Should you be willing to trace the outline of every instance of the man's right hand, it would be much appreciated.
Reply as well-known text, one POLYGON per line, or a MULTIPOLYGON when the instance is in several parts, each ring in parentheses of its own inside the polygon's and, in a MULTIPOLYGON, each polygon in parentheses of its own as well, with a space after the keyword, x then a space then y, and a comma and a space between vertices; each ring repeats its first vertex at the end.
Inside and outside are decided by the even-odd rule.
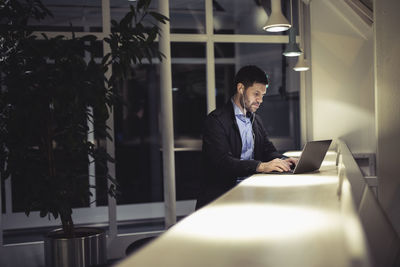
POLYGON ((291 163, 287 161, 277 158, 268 162, 263 162, 257 167, 256 171, 260 173, 266 173, 274 171, 283 172, 288 171, 291 169, 290 166, 291 163))

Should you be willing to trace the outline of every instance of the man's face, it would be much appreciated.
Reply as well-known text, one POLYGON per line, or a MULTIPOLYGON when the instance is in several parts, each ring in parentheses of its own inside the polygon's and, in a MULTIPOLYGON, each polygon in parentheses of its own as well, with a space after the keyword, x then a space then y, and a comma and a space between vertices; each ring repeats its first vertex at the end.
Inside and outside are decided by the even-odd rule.
POLYGON ((257 111, 263 101, 263 98, 266 93, 266 85, 261 83, 253 83, 253 85, 247 88, 244 92, 244 98, 245 106, 246 110, 247 110, 253 113, 257 111))

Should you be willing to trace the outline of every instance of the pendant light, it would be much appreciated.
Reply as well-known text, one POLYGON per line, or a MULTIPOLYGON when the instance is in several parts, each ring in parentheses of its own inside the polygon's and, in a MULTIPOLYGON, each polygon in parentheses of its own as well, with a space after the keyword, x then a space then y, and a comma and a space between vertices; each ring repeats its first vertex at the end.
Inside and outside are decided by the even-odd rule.
MULTIPOLYGON (((307 60, 304 58, 305 54, 306 53, 304 53, 299 56, 298 61, 294 68, 292 68, 296 71, 306 71, 310 68, 307 60)), ((300 41, 301 47, 305 48, 304 47, 303 28, 303 19, 302 12, 300 12, 302 9, 302 4, 301 0, 298 0, 299 20, 299 29, 300 41)))
POLYGON ((309 70, 309 65, 306 59, 305 60, 303 54, 299 56, 298 61, 294 68, 292 68, 296 71, 305 71, 309 70))
POLYGON ((268 19, 266 26, 263 27, 264 30, 270 32, 279 32, 288 30, 291 26, 291 25, 282 13, 281 8, 281 0, 271 0, 271 13, 268 19))
POLYGON ((284 52, 283 53, 284 56, 289 57, 293 57, 298 56, 302 54, 302 52, 296 42, 296 30, 294 26, 293 25, 292 3, 292 0, 290 0, 290 6, 291 22, 292 26, 289 31, 289 42, 286 46, 286 48, 284 52))

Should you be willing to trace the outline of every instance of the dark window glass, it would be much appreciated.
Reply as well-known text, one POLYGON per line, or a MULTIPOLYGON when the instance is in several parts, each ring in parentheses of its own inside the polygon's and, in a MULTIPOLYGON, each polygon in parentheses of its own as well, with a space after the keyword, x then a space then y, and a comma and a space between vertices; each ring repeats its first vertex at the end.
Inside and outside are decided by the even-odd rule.
POLYGON ((1 196, 2 208, 1 206, 2 210, 2 213, 5 213, 6 212, 5 193, 5 183, 3 179, 1 181, 1 196))
POLYGON ((92 27, 100 27, 102 24, 102 16, 101 1, 96 1, 76 0, 72 2, 49 0, 42 0, 43 4, 50 10, 53 15, 53 17, 48 16, 43 20, 39 22, 35 21, 29 21, 37 31, 71 31, 71 26, 73 27, 73 31, 78 32, 89 32, 92 27))
MULTIPOLYGON (((95 186, 96 195, 95 193, 96 206, 107 206, 108 204, 108 181, 106 177, 107 175, 106 163, 104 160, 100 162, 98 161, 94 162, 95 166, 95 179, 96 187, 95 186)), ((106 149, 106 143, 105 139, 100 138, 96 138, 96 145, 105 149, 106 149)))
POLYGON ((235 44, 233 43, 215 43, 215 48, 214 50, 215 58, 234 58, 235 54, 235 44))
POLYGON ((101 41, 96 41, 91 43, 91 47, 93 55, 96 58, 102 58, 103 56, 103 42, 101 41))
POLYGON ((188 1, 174 0, 169 0, 170 16, 170 29, 171 33, 205 33, 205 0, 188 1))
POLYGON ((177 200, 196 199, 201 175, 201 134, 203 122, 206 116, 206 66, 203 64, 173 64, 172 69, 174 124, 175 146, 176 150, 175 157, 176 182, 177 200))
POLYGON ((200 138, 201 133, 202 123, 206 115, 206 66, 203 64, 172 64, 173 105, 174 111, 174 130, 175 138, 189 137, 196 138, 200 138))
POLYGON ((177 200, 185 200, 196 199, 199 191, 200 184, 202 172, 201 171, 201 153, 198 149, 194 151, 177 151, 175 154, 175 161, 176 183, 176 195, 177 200))
POLYGON ((204 43, 188 43, 174 42, 172 43, 171 44, 171 57, 174 58, 205 58, 205 54, 206 52, 204 43))
POLYGON ((119 184, 120 195, 117 196, 117 204, 125 204, 151 202, 158 202, 162 201, 162 174, 161 157, 159 137, 159 109, 160 105, 159 94, 159 69, 158 65, 144 65, 135 67, 131 78, 119 86, 119 92, 123 100, 123 105, 117 106, 114 111, 115 154, 116 164, 116 178, 119 184))
MULTIPOLYGON (((120 85, 120 93, 123 98, 123 105, 116 108, 114 114, 114 121, 116 153, 116 174, 121 194, 117 198, 117 204, 123 204, 157 202, 163 201, 162 164, 162 154, 160 147, 159 136, 160 132, 159 125, 160 100, 159 89, 159 74, 158 65, 142 65, 135 68, 130 80, 120 85)), ((174 123, 176 154, 175 152, 177 200, 192 199, 196 197, 198 183, 200 176, 200 140, 202 123, 206 115, 206 77, 204 64, 172 64, 172 73, 174 123)))

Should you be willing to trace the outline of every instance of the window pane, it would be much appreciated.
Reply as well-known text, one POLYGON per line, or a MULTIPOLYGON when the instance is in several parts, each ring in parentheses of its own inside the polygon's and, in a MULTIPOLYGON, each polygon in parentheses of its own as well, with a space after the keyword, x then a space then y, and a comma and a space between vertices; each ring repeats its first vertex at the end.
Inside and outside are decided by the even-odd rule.
POLYGON ((175 145, 175 163, 177 200, 181 200, 196 199, 201 175, 201 134, 203 121, 206 116, 206 63, 205 54, 206 48, 204 43, 171 43, 172 57, 172 76, 173 98, 174 125, 175 145))
MULTIPOLYGON (((175 161, 176 183, 176 200, 185 200, 196 199, 199 191, 202 172, 201 165, 201 150, 187 151, 183 150, 175 152, 175 161)), ((201 141, 199 140, 198 144, 201 145, 201 141)), ((198 147, 199 150, 202 147, 198 147)))
POLYGON ((160 105, 159 94, 159 65, 141 65, 134 68, 131 78, 119 86, 119 92, 123 100, 123 104, 116 107, 114 113, 115 150, 116 168, 116 178, 119 184, 119 190, 121 193, 117 198, 117 204, 124 204, 154 202, 158 202, 162 201, 162 176, 161 157, 159 137, 159 109, 160 105))
POLYGON ((172 78, 174 113, 174 134, 176 139, 187 137, 196 138, 200 138, 201 133, 202 123, 206 115, 206 68, 205 64, 186 64, 172 64, 172 78))
POLYGON ((205 1, 203 0, 190 1, 174 0, 170 0, 170 23, 171 33, 205 33, 205 1))
POLYGON ((171 43, 171 57, 174 58, 203 58, 205 61, 205 54, 206 52, 204 43, 192 43, 175 42, 171 43))
MULTIPOLYGON (((107 206, 108 204, 108 187, 107 170, 105 167, 107 163, 105 162, 107 161, 103 160, 102 159, 100 163, 98 159, 94 164, 95 164, 95 194, 96 206, 107 206)), ((101 148, 106 149, 106 140, 101 138, 96 138, 96 145, 101 148)))
POLYGON ((2 206, 1 204, 2 213, 5 213, 6 211, 5 195, 5 182, 2 178, 1 180, 1 200, 2 206))
MULTIPOLYGON (((214 28, 214 33, 219 34, 260 34, 264 35, 266 34, 273 35, 288 34, 286 33, 272 33, 264 31, 263 28, 265 26, 268 19, 268 15, 271 11, 270 1, 238 0, 218 0, 213 2, 213 12, 214 18, 213 22, 214 28)), ((282 1, 282 12, 290 23, 291 20, 290 11, 290 1, 282 1)), ((297 1, 293 1, 293 18, 294 24, 297 30, 297 1)))
POLYGON ((48 17, 44 20, 40 22, 32 21, 31 23, 36 26, 36 30, 51 31, 71 31, 71 24, 74 31, 77 32, 101 31, 102 20, 101 5, 101 1, 96 1, 76 0, 72 2, 59 1, 55 0, 42 0, 43 4, 50 10, 54 17, 48 17))
POLYGON ((206 68, 205 64, 190 64, 190 58, 187 64, 172 64, 173 101, 175 148, 176 148, 175 157, 176 184, 177 200, 181 200, 196 199, 201 177, 201 134, 203 122, 206 116, 206 68))
MULTIPOLYGON (((235 73, 244 65, 256 65, 265 71, 269 76, 270 83, 263 103, 257 112, 261 117, 265 127, 271 138, 284 138, 290 140, 280 147, 277 145, 278 149, 284 150, 291 149, 298 149, 300 136, 299 125, 299 91, 300 85, 298 72, 293 71, 293 66, 297 63, 297 58, 289 58, 282 55, 285 46, 280 44, 239 44, 234 44, 235 48, 235 63, 228 63, 216 61, 217 107, 224 105, 230 99, 231 91, 234 87, 233 82, 235 73)), ((220 44, 215 44, 216 51, 220 44)))

